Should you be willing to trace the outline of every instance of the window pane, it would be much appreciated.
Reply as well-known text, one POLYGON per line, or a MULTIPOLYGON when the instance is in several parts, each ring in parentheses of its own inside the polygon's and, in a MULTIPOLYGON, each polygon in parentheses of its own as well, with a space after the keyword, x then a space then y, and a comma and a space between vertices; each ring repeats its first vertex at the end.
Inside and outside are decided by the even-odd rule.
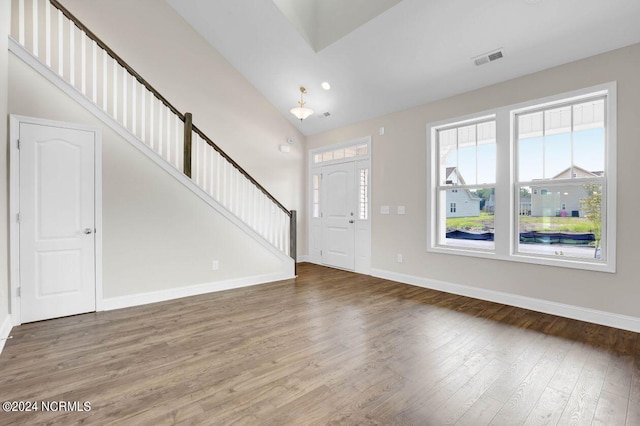
POLYGON ((322 161, 331 161, 333 158, 333 152, 324 152, 322 155, 322 161))
POLYGON ((546 110, 544 113, 544 132, 545 136, 563 133, 569 133, 571 130, 571 106, 562 107, 546 110))
POLYGON ((333 154, 333 159, 336 160, 341 159, 345 157, 345 150, 343 149, 338 149, 340 150, 335 150, 333 154))
POLYGON ((495 183, 496 179, 496 122, 494 121, 477 124, 477 162, 478 166, 477 175, 477 184, 495 183))
POLYGON ((363 155, 367 155, 368 147, 365 143, 364 145, 361 145, 357 146, 357 154, 358 156, 363 155))
POLYGON ((347 147, 349 148, 345 148, 345 156, 346 158, 355 157, 357 154, 356 147, 347 147))
POLYGON ((453 173, 457 166, 457 129, 448 129, 450 130, 439 131, 438 135, 440 162, 440 173, 441 185, 457 184, 457 173, 453 173))
POLYGON ((544 140, 544 178, 550 179, 563 177, 561 174, 571 169, 571 135, 568 131, 567 133, 554 134, 550 136, 546 136, 544 140))
POLYGON ((519 194, 519 233, 518 252, 575 258, 600 258, 600 252, 597 248, 601 237, 603 208, 601 193, 603 187, 599 184, 570 184, 546 188, 533 187, 520 187, 519 194))
POLYGON ((364 220, 368 220, 368 209, 369 201, 368 192, 368 169, 361 169, 359 175, 359 219, 364 220))
POLYGON ((444 190, 440 192, 440 203, 441 207, 439 212, 440 244, 458 247, 490 250, 494 250, 494 222, 495 188, 484 188, 486 189, 468 190, 463 189, 457 190, 444 190))
POLYGON ((476 147, 476 125, 475 125, 458 128, 458 182, 461 184, 476 184, 476 168, 477 170, 476 159, 477 150, 476 147))
POLYGON ((577 131, 574 134, 574 166, 589 172, 594 175, 601 176, 605 169, 604 155, 605 149, 605 130, 603 126, 599 128, 594 128, 577 131))

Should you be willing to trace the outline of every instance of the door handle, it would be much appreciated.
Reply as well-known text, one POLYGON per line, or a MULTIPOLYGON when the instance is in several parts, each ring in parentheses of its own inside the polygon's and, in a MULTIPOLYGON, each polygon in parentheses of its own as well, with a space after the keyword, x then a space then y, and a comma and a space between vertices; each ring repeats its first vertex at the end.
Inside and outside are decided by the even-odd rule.
POLYGON ((354 223, 354 220, 349 220, 349 223, 352 223, 350 224, 354 223))
POLYGON ((93 230, 89 228, 85 228, 84 230, 84 234, 92 234, 93 230))

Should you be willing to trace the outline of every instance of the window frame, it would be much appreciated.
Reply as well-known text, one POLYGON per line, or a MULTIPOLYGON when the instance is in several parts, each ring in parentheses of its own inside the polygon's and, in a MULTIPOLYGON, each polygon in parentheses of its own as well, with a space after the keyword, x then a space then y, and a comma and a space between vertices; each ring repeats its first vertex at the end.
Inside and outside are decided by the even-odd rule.
POLYGON ((616 165, 617 161, 617 83, 613 81, 607 83, 505 106, 472 114, 426 124, 427 161, 427 251, 431 252, 511 261, 541 265, 614 273, 616 269, 616 217, 617 195, 616 165), (606 256, 603 261, 586 259, 565 257, 561 258, 518 252, 515 230, 520 212, 520 202, 516 171, 517 155, 516 115, 525 112, 576 103, 582 100, 588 100, 598 96, 605 96, 605 178, 603 182, 603 197, 605 197, 602 219, 603 235, 601 246, 606 256), (438 176, 439 160, 437 131, 445 128, 478 122, 491 116, 495 116, 496 124, 496 176, 494 209, 495 235, 495 249, 491 251, 455 246, 446 246, 438 244, 437 201, 439 187, 438 176))

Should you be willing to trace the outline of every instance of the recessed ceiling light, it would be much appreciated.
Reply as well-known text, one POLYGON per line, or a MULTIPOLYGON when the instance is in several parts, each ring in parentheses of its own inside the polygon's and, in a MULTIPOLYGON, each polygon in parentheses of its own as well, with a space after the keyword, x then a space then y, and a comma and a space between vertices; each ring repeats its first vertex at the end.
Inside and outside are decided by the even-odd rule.
POLYGON ((326 81, 321 83, 321 87, 325 90, 330 90, 331 88, 330 84, 326 81))

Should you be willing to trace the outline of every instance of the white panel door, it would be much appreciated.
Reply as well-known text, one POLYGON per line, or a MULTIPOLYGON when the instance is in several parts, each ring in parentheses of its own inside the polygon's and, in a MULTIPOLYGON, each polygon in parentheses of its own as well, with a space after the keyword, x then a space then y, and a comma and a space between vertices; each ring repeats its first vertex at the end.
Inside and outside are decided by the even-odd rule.
POLYGON ((346 269, 353 270, 355 265, 355 226, 356 198, 354 173, 355 163, 346 163, 323 167, 322 172, 322 241, 322 262, 327 265, 346 269))
POLYGON ((95 311, 95 181, 94 170, 95 132, 24 123, 20 123, 20 172, 19 176, 20 208, 20 260, 21 322, 28 322, 95 311))

